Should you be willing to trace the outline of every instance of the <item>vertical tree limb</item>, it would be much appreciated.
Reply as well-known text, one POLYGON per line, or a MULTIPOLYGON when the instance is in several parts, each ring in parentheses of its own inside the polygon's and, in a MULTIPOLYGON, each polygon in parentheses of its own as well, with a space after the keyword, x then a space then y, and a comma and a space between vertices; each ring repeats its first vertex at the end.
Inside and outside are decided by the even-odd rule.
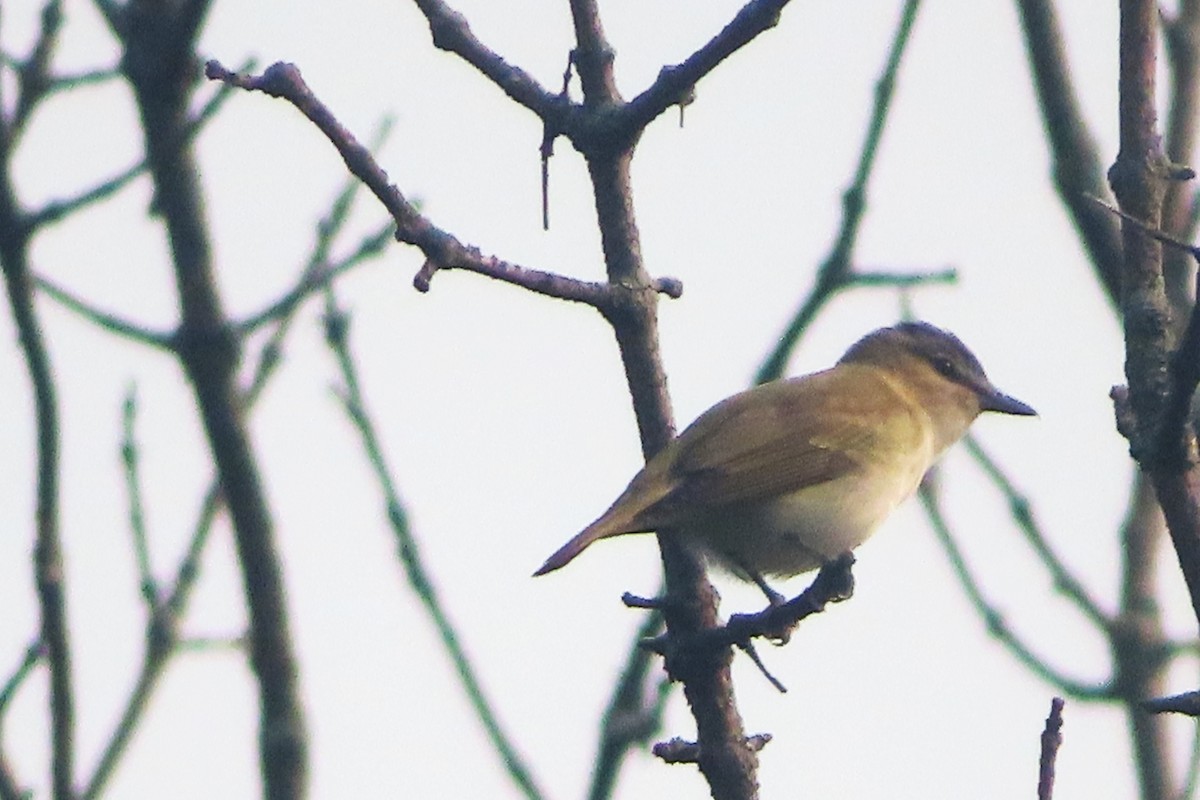
MULTIPOLYGON (((644 455, 649 459, 668 443, 675 429, 658 345, 657 322, 657 295, 643 266, 639 234, 634 216, 629 169, 639 129, 630 140, 596 137, 579 148, 584 155, 591 178, 609 285, 629 288, 618 293, 620 301, 608 318, 614 327, 639 428, 644 455)), ((672 678, 680 680, 697 725, 700 768, 716 800, 746 800, 757 797, 757 755, 746 743, 742 719, 734 701, 730 668, 732 649, 723 647, 688 659, 670 659, 665 666, 672 678)), ((718 624, 716 595, 696 555, 682 547, 672 530, 658 533, 668 599, 663 611, 669 634, 683 636, 718 624)), ((621 103, 613 77, 611 48, 605 38, 595 0, 570 0, 577 40, 575 59, 587 108, 603 108, 621 103)))
POLYGON ((231 516, 248 609, 250 661, 258 686, 260 706, 259 747, 265 797, 271 800, 291 800, 305 796, 307 783, 307 739, 283 581, 271 517, 247 431, 235 375, 240 345, 231 330, 218 297, 201 194, 189 138, 188 103, 195 75, 194 39, 208 3, 194 2, 167 7, 134 2, 117 10, 113 27, 125 47, 122 68, 133 87, 144 130, 148 164, 155 187, 156 209, 166 224, 181 311, 177 353, 193 388, 225 500, 231 516))
MULTIPOLYGON (((1163 431, 1164 411, 1173 386, 1167 360, 1172 347, 1170 307, 1166 295, 1160 243, 1142 227, 1160 228, 1166 187, 1173 174, 1157 133, 1156 82, 1157 8, 1150 0, 1120 0, 1120 69, 1119 88, 1120 150, 1108 177, 1122 210, 1144 225, 1122 224, 1123 259, 1120 306, 1124 324, 1129 407, 1131 451, 1147 475, 1162 508, 1191 597, 1196 618, 1200 622, 1200 507, 1195 462, 1195 438, 1183 425, 1176 431, 1163 431)), ((1143 797, 1155 800, 1172 796, 1171 777, 1162 766, 1170 763, 1162 730, 1145 730, 1158 724, 1140 717, 1145 711, 1128 703, 1131 727, 1137 738, 1139 777, 1143 797)), ((1119 630, 1114 642, 1124 692, 1150 689, 1161 665, 1119 656, 1123 649, 1137 646, 1148 632, 1143 625, 1131 624, 1119 630)))

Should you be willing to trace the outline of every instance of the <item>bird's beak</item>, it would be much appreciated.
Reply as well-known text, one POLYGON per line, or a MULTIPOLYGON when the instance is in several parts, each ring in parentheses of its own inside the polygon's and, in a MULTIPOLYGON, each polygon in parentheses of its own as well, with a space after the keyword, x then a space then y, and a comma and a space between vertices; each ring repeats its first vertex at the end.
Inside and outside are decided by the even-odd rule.
POLYGON ((992 411, 1011 415, 1036 416, 1037 412, 1032 407, 1017 399, 1001 392, 990 386, 991 389, 980 393, 980 406, 982 411, 992 411))

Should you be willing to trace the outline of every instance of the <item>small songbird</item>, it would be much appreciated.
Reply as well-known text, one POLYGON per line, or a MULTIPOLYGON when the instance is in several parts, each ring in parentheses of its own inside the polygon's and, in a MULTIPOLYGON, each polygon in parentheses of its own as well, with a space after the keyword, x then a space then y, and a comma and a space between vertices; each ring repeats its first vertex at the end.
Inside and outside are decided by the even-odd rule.
POLYGON ((925 473, 984 410, 1026 416, 1037 414, 1030 406, 994 388, 978 360, 956 336, 926 323, 908 322, 873 331, 852 346, 834 367, 810 375, 768 383, 734 395, 709 409, 647 463, 609 509, 545 561, 535 576, 561 568, 597 539, 667 528, 678 531, 685 541, 735 574, 758 583, 773 598, 764 576, 790 577, 817 568, 862 544, 895 507, 914 493, 925 473))

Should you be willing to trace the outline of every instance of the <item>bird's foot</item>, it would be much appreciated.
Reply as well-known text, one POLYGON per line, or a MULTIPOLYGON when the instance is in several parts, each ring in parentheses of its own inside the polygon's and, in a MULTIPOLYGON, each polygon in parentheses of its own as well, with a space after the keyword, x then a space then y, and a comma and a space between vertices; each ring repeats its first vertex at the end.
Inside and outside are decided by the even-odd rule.
POLYGON ((853 595, 855 584, 852 567, 855 562, 855 556, 848 551, 825 563, 819 571, 813 583, 805 593, 813 592, 818 595, 823 601, 822 605, 829 602, 841 602, 849 599, 853 595))

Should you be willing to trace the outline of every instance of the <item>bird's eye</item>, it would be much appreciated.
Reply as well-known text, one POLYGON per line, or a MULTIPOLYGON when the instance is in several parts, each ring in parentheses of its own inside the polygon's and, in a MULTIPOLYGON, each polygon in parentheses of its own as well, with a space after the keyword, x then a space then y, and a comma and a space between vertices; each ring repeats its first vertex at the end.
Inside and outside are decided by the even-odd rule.
POLYGON ((943 376, 949 379, 956 379, 959 373, 954 363, 949 358, 941 357, 935 357, 932 361, 934 368, 943 376))

